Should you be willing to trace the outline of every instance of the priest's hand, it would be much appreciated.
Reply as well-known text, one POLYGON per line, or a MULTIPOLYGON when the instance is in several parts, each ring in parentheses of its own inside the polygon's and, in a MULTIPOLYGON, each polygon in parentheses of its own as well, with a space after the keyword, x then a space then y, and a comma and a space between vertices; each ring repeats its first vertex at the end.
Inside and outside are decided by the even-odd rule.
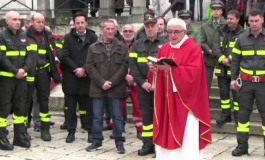
POLYGON ((169 71, 171 66, 167 63, 163 62, 163 65, 157 65, 156 63, 157 68, 162 69, 160 70, 165 70, 169 71))
POLYGON ((157 71, 157 68, 154 63, 150 62, 147 63, 147 64, 149 68, 150 71, 155 72, 157 71))
POLYGON ((150 83, 146 82, 145 81, 142 85, 142 88, 146 90, 148 92, 153 91, 152 86, 150 83))

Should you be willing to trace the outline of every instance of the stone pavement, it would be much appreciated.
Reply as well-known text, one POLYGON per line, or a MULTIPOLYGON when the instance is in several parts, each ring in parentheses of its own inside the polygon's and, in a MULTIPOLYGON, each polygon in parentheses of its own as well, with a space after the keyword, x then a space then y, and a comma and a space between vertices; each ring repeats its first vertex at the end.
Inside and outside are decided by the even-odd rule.
MULTIPOLYGON (((125 144, 126 154, 117 154, 115 148, 114 141, 109 138, 111 131, 105 131, 104 134, 105 139, 103 145, 103 149, 99 151, 93 152, 88 152, 85 150, 88 145, 87 140, 87 134, 83 129, 78 128, 76 134, 76 141, 70 144, 64 142, 68 132, 58 129, 63 122, 62 112, 52 112, 52 121, 54 121, 55 125, 51 127, 52 141, 50 142, 45 142, 40 139, 40 133, 33 131, 33 127, 29 128, 29 133, 32 137, 31 148, 27 149, 15 146, 14 151, 4 151, 0 150, 0 160, 146 160, 150 159, 155 155, 150 155, 142 157, 137 155, 137 150, 140 149, 142 144, 141 141, 136 138, 136 132, 134 127, 131 123, 126 125, 126 133, 124 133, 126 140, 125 144)), ((263 141, 262 137, 258 136, 251 136, 249 142, 249 155, 236 158, 231 156, 231 152, 236 146, 236 140, 235 135, 229 134, 213 134, 213 143, 207 147, 204 151, 204 160, 238 160, 236 159, 245 160, 265 160, 264 154, 263 141)), ((10 142, 12 142, 13 132, 13 128, 11 124, 11 117, 9 117, 8 122, 8 129, 10 132, 8 136, 10 142)))

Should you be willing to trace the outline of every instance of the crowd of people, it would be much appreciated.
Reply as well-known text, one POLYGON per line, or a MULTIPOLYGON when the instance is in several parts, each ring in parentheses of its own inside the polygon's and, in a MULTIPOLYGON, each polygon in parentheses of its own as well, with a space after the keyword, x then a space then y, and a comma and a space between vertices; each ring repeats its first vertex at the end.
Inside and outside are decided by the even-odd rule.
POLYGON ((45 27, 45 16, 40 13, 35 13, 29 16, 22 32, 20 14, 16 11, 7 11, 6 16, 6 29, 0 33, 0 150, 13 150, 15 146, 30 148, 31 144, 31 137, 26 130, 30 126, 32 109, 37 120, 33 119, 36 131, 40 132, 42 141, 53 141, 50 133, 51 117, 48 104, 50 92, 51 79, 56 83, 61 83, 64 95, 64 106, 65 122, 59 127, 68 131, 65 143, 74 143, 77 124, 77 116, 76 111, 78 106, 81 124, 82 128, 87 131, 88 152, 99 150, 103 148, 103 131, 111 128, 117 154, 125 154, 124 142, 126 138, 123 134, 126 122, 126 99, 130 96, 133 106, 133 120, 136 130, 136 137, 144 143, 138 151, 139 156, 156 153, 156 159, 186 159, 190 160, 203 159, 203 149, 212 142, 209 96, 213 75, 216 74, 220 91, 221 106, 222 112, 216 122, 217 126, 221 127, 226 123, 232 121, 232 109, 236 126, 238 146, 232 151, 232 156, 240 156, 248 154, 248 145, 250 122, 249 116, 252 112, 255 99, 261 117, 263 136, 265 136, 265 110, 262 106, 265 94, 263 90, 265 80, 264 61, 264 48, 265 44, 263 24, 264 20, 262 11, 255 8, 248 11, 248 27, 239 25, 242 17, 237 7, 226 10, 226 5, 221 1, 217 0, 210 3, 211 17, 197 30, 192 23, 193 12, 189 10, 181 10, 177 13, 178 18, 172 18, 167 22, 163 17, 157 16, 153 10, 147 10, 143 16, 143 27, 136 32, 133 24, 125 24, 119 33, 119 23, 114 19, 108 19, 103 21, 100 26, 101 36, 97 35, 93 30, 89 29, 87 15, 81 12, 75 13, 69 24, 70 32, 63 36, 55 35, 49 28, 45 27), (7 125, 7 116, 12 113, 14 129, 13 143, 9 143, 7 125), (166 57, 174 61, 175 65, 171 65, 165 61, 161 64, 148 61, 149 57, 155 57, 158 61, 166 57), (232 89, 232 99, 229 97, 232 89))

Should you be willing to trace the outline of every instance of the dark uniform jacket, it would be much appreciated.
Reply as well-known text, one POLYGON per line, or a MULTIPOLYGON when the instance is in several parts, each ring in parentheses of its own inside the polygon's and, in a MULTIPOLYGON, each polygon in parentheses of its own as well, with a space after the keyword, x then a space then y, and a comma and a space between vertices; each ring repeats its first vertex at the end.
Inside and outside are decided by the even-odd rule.
MULTIPOLYGON (((36 71, 36 69, 40 69, 48 67, 50 68, 50 74, 56 83, 60 83, 62 81, 61 80, 60 76, 56 67, 55 58, 53 54, 53 48, 55 48, 55 44, 50 33, 46 31, 45 30, 41 32, 42 37, 41 40, 36 40, 35 36, 34 35, 34 30, 32 26, 27 30, 26 34, 28 38, 30 45, 30 51, 33 57, 33 60, 31 64, 31 67, 28 72, 28 77, 26 78, 30 78, 35 77, 36 71)), ((33 82, 28 80, 29 83, 33 83, 34 81, 33 79, 33 82)))
POLYGON ((223 32, 219 33, 216 43, 214 43, 213 50, 213 55, 214 53, 217 57, 217 63, 215 71, 215 74, 218 76, 222 76, 226 75, 229 77, 231 76, 231 72, 230 67, 223 65, 222 60, 226 58, 229 58, 231 62, 232 60, 232 50, 235 44, 235 42, 239 34, 241 34, 244 30, 244 28, 242 26, 238 25, 235 31, 230 31, 227 25, 222 29, 222 31, 223 32))
POLYGON ((251 33, 249 29, 247 30, 243 33, 238 36, 235 46, 232 51, 232 65, 231 69, 232 75, 231 79, 234 80, 238 78, 240 72, 243 72, 247 74, 256 76, 261 75, 265 75, 265 32, 264 27, 262 31, 256 39, 252 33, 251 33))
POLYGON ((135 42, 132 47, 131 51, 129 54, 129 62, 130 70, 138 86, 142 86, 143 83, 147 81, 148 68, 147 63, 148 62, 147 57, 149 56, 153 56, 154 58, 159 49, 163 43, 168 42, 162 37, 157 37, 153 42, 148 39, 145 37, 143 37, 135 42))
POLYGON ((126 94, 125 85, 126 87, 125 77, 128 71, 128 47, 123 44, 118 39, 114 38, 112 41, 112 48, 109 54, 107 51, 104 43, 101 39, 92 45, 90 47, 88 53, 86 64, 86 70, 91 80, 90 92, 89 93, 90 97, 97 97, 120 98, 125 98, 126 94), (107 90, 103 90, 102 87, 106 80, 112 82, 112 87, 107 90))
POLYGON ((0 67, 0 76, 11 77, 15 77, 19 69, 22 68, 27 72, 30 67, 32 60, 32 58, 30 54, 28 54, 27 50, 28 44, 29 46, 28 41, 24 33, 20 30, 15 34, 9 29, 5 29, 0 35, 0 52, 1 56, 0 67))
POLYGON ((86 58, 88 53, 88 50, 91 45, 97 41, 97 37, 94 31, 90 30, 91 29, 86 29, 86 37, 84 41, 82 41, 76 32, 76 29, 72 29, 71 32, 66 35, 64 40, 63 47, 63 77, 62 88, 65 94, 70 94, 89 95, 90 80, 89 75, 80 78, 75 75, 74 70, 81 67, 85 69, 86 58))
POLYGON ((203 51, 204 58, 206 66, 210 66, 214 67, 216 63, 216 58, 214 57, 209 57, 209 50, 212 50, 214 42, 216 41, 218 34, 218 33, 222 32, 222 28, 225 26, 226 22, 226 20, 222 17, 221 17, 217 28, 215 29, 213 25, 213 20, 212 18, 206 22, 202 24, 201 29, 201 47, 203 51))

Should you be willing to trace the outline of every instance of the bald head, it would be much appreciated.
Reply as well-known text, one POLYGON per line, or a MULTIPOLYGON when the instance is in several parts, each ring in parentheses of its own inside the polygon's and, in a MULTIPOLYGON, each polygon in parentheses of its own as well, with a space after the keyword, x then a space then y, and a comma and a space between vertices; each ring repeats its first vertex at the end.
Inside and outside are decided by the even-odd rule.
POLYGON ((32 25, 33 27, 36 31, 41 32, 44 30, 45 24, 45 19, 44 15, 43 15, 40 13, 35 13, 32 17, 32 25))
POLYGON ((6 22, 7 26, 11 31, 15 33, 20 29, 21 23, 20 14, 18 12, 14 11, 8 11, 6 14, 6 22))

